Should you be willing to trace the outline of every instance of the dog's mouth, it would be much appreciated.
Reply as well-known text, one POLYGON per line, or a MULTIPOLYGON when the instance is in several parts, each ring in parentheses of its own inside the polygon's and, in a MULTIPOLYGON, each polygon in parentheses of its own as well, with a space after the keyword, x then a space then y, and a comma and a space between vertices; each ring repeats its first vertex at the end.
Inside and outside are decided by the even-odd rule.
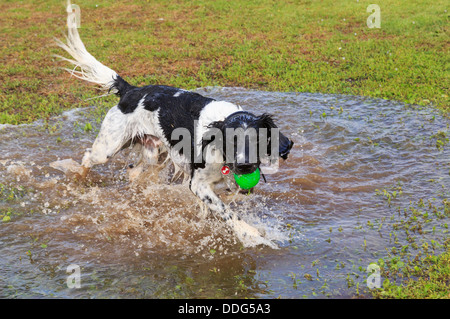
POLYGON ((259 165, 258 164, 246 163, 236 163, 231 166, 230 166, 234 173, 238 175, 241 175, 250 174, 256 171, 257 170, 259 165))

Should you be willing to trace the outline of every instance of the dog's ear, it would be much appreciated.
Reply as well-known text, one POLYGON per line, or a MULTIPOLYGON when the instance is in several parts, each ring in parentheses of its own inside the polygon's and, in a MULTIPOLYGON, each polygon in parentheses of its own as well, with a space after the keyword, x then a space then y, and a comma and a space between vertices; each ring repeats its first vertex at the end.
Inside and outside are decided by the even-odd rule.
POLYGON ((216 121, 209 124, 203 138, 202 139, 202 154, 208 145, 214 141, 216 143, 222 143, 222 145, 217 145, 219 148, 220 146, 223 151, 223 137, 224 125, 224 121, 216 121), (221 133, 220 140, 216 140, 217 134, 217 130, 220 130, 221 133))
POLYGON ((221 130, 222 132, 224 128, 224 121, 214 121, 209 124, 207 128, 209 129, 210 128, 216 128, 221 130))
POLYGON ((280 132, 279 135, 280 135, 279 140, 279 156, 286 160, 294 143, 293 141, 288 138, 280 132))
MULTIPOLYGON (((267 153, 269 157, 271 154, 271 142, 273 137, 271 135, 271 128, 279 128, 275 124, 272 115, 265 113, 258 117, 258 126, 261 128, 266 128, 267 130, 268 141, 267 146, 267 153)), ((283 158, 283 159, 287 159, 289 153, 294 143, 292 141, 279 131, 279 156, 283 158)))

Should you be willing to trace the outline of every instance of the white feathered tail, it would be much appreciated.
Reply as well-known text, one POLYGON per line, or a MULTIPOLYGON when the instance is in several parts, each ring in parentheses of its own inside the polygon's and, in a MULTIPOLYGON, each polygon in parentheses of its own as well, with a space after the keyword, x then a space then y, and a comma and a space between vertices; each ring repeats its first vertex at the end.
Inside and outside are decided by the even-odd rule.
POLYGON ((102 90, 109 91, 113 93, 119 93, 114 84, 119 77, 115 71, 107 67, 101 63, 88 52, 80 38, 76 24, 76 15, 74 14, 72 6, 69 0, 67 7, 67 11, 68 15, 67 19, 68 35, 66 36, 67 44, 64 43, 60 40, 55 38, 57 45, 69 53, 74 59, 69 59, 59 55, 54 55, 57 57, 74 65, 74 69, 63 68, 76 77, 99 85, 102 90))

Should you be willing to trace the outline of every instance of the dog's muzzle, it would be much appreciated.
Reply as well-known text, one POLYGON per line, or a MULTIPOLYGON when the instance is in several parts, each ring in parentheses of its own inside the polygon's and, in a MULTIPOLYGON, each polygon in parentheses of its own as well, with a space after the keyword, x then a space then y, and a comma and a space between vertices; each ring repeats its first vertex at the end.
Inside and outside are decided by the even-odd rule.
POLYGON ((245 163, 236 163, 234 166, 234 172, 239 175, 248 174, 253 173, 258 167, 258 165, 257 164, 245 163))

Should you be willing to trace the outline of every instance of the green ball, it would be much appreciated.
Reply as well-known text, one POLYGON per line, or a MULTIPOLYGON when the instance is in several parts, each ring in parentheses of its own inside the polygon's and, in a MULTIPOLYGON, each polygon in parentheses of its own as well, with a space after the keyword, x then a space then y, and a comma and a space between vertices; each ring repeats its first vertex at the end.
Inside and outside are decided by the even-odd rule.
POLYGON ((249 189, 257 185, 260 179, 260 171, 258 167, 253 173, 240 175, 234 174, 234 177, 237 184, 243 189, 249 189))

